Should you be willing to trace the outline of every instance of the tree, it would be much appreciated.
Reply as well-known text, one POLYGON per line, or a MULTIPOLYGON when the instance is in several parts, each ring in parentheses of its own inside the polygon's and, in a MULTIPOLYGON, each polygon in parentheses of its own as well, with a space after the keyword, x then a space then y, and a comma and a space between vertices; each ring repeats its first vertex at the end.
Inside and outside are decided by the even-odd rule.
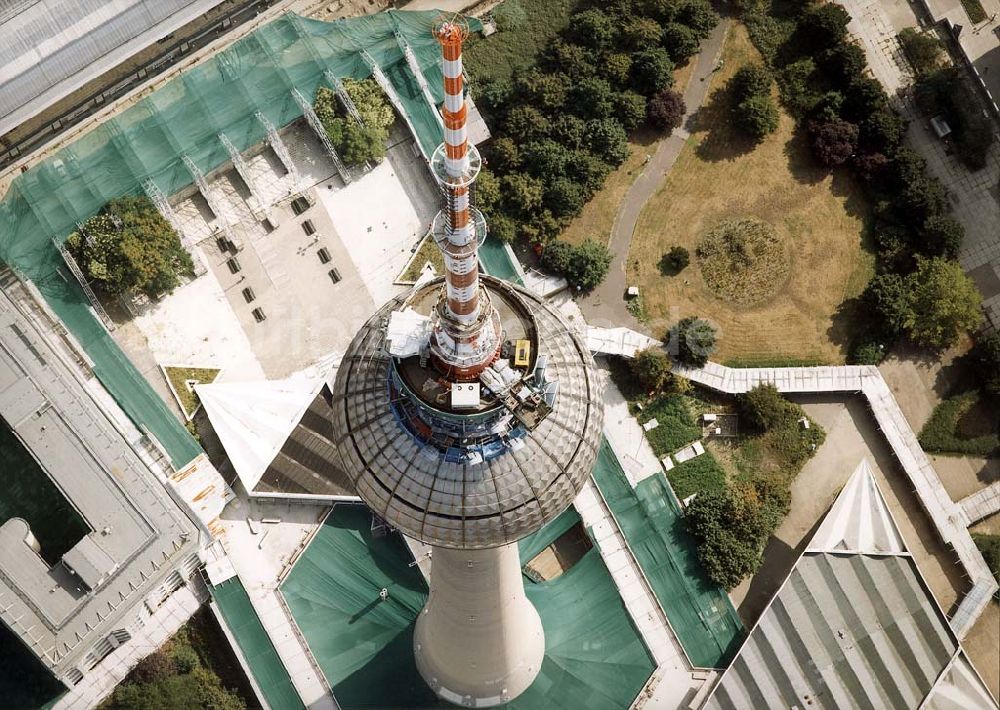
POLYGON ((632 61, 631 55, 623 52, 608 53, 599 65, 598 69, 600 77, 610 82, 612 86, 622 86, 627 84, 631 73, 632 61))
POLYGON ((610 266, 612 256, 606 245, 587 239, 573 250, 569 266, 564 274, 570 285, 578 290, 588 291, 596 287, 605 277, 610 266))
POLYGON ((615 100, 615 115, 626 131, 631 132, 645 120, 646 116, 647 99, 635 92, 627 90, 616 95, 615 100))
POLYGON ((901 334, 904 330, 908 305, 906 285, 903 277, 898 274, 889 272, 875 276, 868 284, 862 296, 863 301, 867 303, 880 321, 881 329, 895 336, 901 334))
POLYGON ((903 51, 917 76, 927 75, 937 69, 944 54, 943 46, 940 40, 932 34, 919 31, 913 27, 904 29, 897 35, 903 51))
POLYGON ((977 370, 982 376, 982 387, 986 392, 996 395, 1000 395, 1000 333, 994 333, 990 335, 981 334, 976 338, 974 347, 970 354, 973 363, 977 366, 977 370))
POLYGON ((552 70, 562 72, 575 81, 589 76, 593 76, 596 72, 596 64, 590 52, 585 48, 579 45, 573 44, 557 38, 550 43, 543 59, 544 63, 552 70))
POLYGON ((687 0, 681 4, 677 16, 677 21, 691 28, 695 33, 699 40, 706 38, 719 22, 720 18, 707 0, 687 0))
POLYGON ((527 219, 542 205, 544 192, 544 183, 540 180, 524 173, 512 173, 501 178, 501 189, 506 204, 511 212, 524 215, 527 219))
POLYGON ((665 49, 656 48, 639 52, 634 55, 632 67, 632 84, 636 91, 646 96, 654 94, 667 87, 672 86, 674 65, 665 49))
POLYGON ((512 243, 517 240, 518 232, 518 226, 516 222, 508 216, 503 214, 491 214, 489 224, 489 233, 504 243, 512 243))
POLYGON ((676 22, 670 22, 663 28, 662 43, 674 64, 681 64, 698 51, 700 44, 700 39, 694 30, 687 26, 676 22))
POLYGON ((888 109, 888 100, 884 89, 878 81, 868 76, 859 76, 845 91, 845 98, 842 111, 842 118, 856 124, 861 123, 878 111, 888 109))
POLYGON ((551 139, 544 139, 523 145, 521 152, 525 169, 531 174, 542 179, 552 179, 565 174, 570 158, 570 152, 562 145, 551 139))
POLYGON ((739 103, 754 96, 763 95, 770 95, 773 78, 769 70, 760 63, 748 63, 739 68, 728 83, 728 88, 732 95, 735 103, 739 103))
POLYGON ((855 153, 853 160, 853 165, 859 177, 865 181, 874 184, 881 184, 887 174, 890 163, 889 159, 882 153, 874 152, 876 153, 855 153))
POLYGON ((686 106, 682 95, 673 89, 667 88, 650 97, 646 106, 647 119, 652 126, 662 131, 669 132, 680 126, 686 113, 686 106))
POLYGON ((558 274, 564 274, 569 270, 574 250, 574 246, 566 241, 556 240, 545 245, 541 255, 541 265, 545 268, 558 274))
POLYGON ((956 258, 965 234, 963 226, 951 217, 940 215, 933 215, 926 219, 919 234, 920 242, 920 252, 925 255, 932 256, 940 256, 950 259, 956 258))
POLYGON ((854 80, 862 75, 867 66, 867 60, 863 49, 855 43, 846 41, 821 53, 819 58, 821 67, 829 79, 837 86, 841 88, 848 88, 854 80))
POLYGON ((858 131, 857 126, 841 119, 834 119, 830 121, 820 122, 816 121, 810 122, 809 129, 813 151, 817 158, 823 165, 830 167, 842 164, 850 158, 857 147, 858 131))
POLYGON ((783 90, 782 94, 783 100, 793 114, 800 117, 809 114, 820 97, 820 93, 815 89, 817 83, 815 78, 816 66, 812 58, 805 57, 783 67, 779 76, 779 82, 783 90))
POLYGON ((513 86, 509 80, 502 78, 491 78, 476 86, 477 91, 475 97, 477 105, 481 106, 487 110, 493 115, 499 115, 505 109, 513 94, 513 86))
POLYGON ((859 125, 859 144, 869 151, 888 155, 894 152, 901 142, 906 129, 906 121, 891 108, 886 107, 873 113, 859 125))
POLYGON ((641 17, 625 24, 622 35, 626 47, 633 52, 641 51, 659 46, 662 37, 663 29, 657 21, 648 17, 641 17))
POLYGON ((345 79, 343 88, 349 94, 361 117, 360 122, 347 115, 332 90, 322 87, 317 89, 314 105, 317 116, 341 159, 348 165, 360 165, 384 157, 390 128, 396 119, 393 109, 376 83, 371 79, 360 81, 345 79))
POLYGON ((753 429, 760 431, 768 431, 787 424, 790 418, 795 417, 796 411, 773 384, 768 383, 758 385, 747 392, 736 397, 741 418, 753 429))
POLYGON ((531 105, 547 113, 559 111, 566 105, 571 82, 568 76, 560 73, 545 73, 535 68, 519 74, 515 83, 515 92, 531 105))
POLYGON ((550 125, 548 120, 542 113, 532 106, 520 104, 510 109, 503 125, 503 133, 508 136, 515 137, 520 141, 538 140, 547 136, 550 125))
POLYGON ((656 346, 652 346, 637 352, 632 362, 632 372, 647 391, 658 391, 667 382, 670 377, 672 365, 669 358, 662 348, 656 346))
POLYGON ((685 521, 688 529, 698 543, 699 558, 709 578, 729 591, 759 568, 765 544, 787 510, 787 503, 783 503, 782 495, 776 495, 773 486, 755 482, 754 484, 738 484, 719 491, 700 492, 685 510, 685 521))
POLYGON ((587 123, 586 142, 591 152, 598 156, 611 166, 615 167, 623 163, 630 153, 627 134, 621 124, 611 118, 602 120, 592 120, 587 123))
POLYGON ((577 150, 583 146, 586 129, 586 123, 583 119, 568 113, 559 116, 552 122, 551 133, 552 138, 571 150, 577 150))
POLYGON ((579 214, 586 200, 583 188, 571 179, 561 175, 551 181, 546 194, 547 198, 547 204, 556 217, 571 217, 579 214))
POLYGON ((976 330, 982 322, 982 297, 974 282, 967 276, 957 262, 938 258, 928 259, 917 257, 917 270, 905 278, 906 298, 907 309, 904 315, 903 324, 908 335, 916 344, 934 348, 945 348, 954 344, 963 332, 976 330))
POLYGON ((572 100, 572 107, 575 113, 586 119, 606 119, 613 115, 615 108, 614 100, 615 93, 608 82, 597 77, 588 77, 578 81, 571 90, 572 100))
POLYGON ((180 285, 180 276, 193 276, 193 263, 190 256, 183 247, 176 232, 147 198, 130 196, 110 200, 97 215, 84 222, 82 231, 70 233, 66 241, 67 247, 89 280, 101 290, 113 296, 141 292, 151 298, 157 298, 180 285))
POLYGON ((569 35, 576 44, 597 49, 605 49, 611 46, 617 40, 617 24, 611 16, 598 9, 589 9, 572 15, 569 22, 569 35))
POLYGON ((592 194, 600 188, 611 169, 609 165, 599 157, 585 150, 574 151, 570 167, 571 177, 580 184, 588 194, 592 194))
POLYGON ((675 328, 668 334, 668 344, 675 348, 677 360, 685 364, 697 367, 703 367, 716 347, 716 331, 707 320, 691 316, 680 320, 675 328))
POLYGON ((841 6, 834 3, 823 3, 809 7, 804 11, 798 24, 798 28, 803 38, 813 49, 818 51, 833 48, 845 42, 848 34, 847 25, 850 21, 850 14, 841 6))
POLYGON ((504 135, 494 139, 490 144, 489 152, 490 162, 499 172, 503 173, 516 171, 523 166, 520 146, 510 137, 504 135))
POLYGON ((499 180, 493 172, 483 167, 475 184, 475 196, 476 206, 483 211, 489 213, 493 213, 500 206, 502 199, 501 185, 499 180))
POLYGON ((764 138, 777 130, 779 122, 779 113, 769 94, 757 94, 746 99, 739 103, 735 109, 736 123, 742 131, 756 142, 760 142, 764 138))

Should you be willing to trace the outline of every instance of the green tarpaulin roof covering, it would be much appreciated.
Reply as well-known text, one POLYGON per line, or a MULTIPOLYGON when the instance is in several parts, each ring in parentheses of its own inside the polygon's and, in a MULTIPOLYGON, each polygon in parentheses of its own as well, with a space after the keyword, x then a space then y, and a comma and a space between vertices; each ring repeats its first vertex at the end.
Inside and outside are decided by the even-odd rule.
MULTIPOLYGON (((342 708, 453 707, 437 700, 416 671, 412 642, 414 622, 427 597, 426 584, 401 538, 395 534, 372 538, 370 512, 362 505, 337 505, 280 588, 289 607, 342 708), (384 587, 390 591, 387 601, 379 601, 379 591, 384 587)), ((540 674, 529 690, 507 707, 519 709, 585 710, 628 707, 654 670, 654 663, 628 616, 597 549, 592 549, 569 570, 553 580, 536 584, 525 578, 527 596, 540 612, 546 637, 546 654, 540 674)), ((539 551, 580 520, 572 509, 520 544, 524 562, 532 551, 539 551)))
POLYGON ((686 531, 681 510, 660 475, 654 475, 642 481, 633 490, 607 440, 602 443, 593 475, 594 480, 612 512, 636 559, 648 580, 676 635, 694 666, 708 668, 726 667, 745 636, 744 627, 724 590, 709 581, 698 559, 694 541, 686 531))

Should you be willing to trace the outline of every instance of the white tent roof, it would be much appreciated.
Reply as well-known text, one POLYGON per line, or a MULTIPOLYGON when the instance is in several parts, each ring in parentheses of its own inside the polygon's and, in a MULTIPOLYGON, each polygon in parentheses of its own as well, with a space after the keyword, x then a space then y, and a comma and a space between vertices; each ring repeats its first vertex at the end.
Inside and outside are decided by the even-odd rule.
POLYGON ((862 460, 844 487, 809 544, 808 552, 846 552, 876 554, 908 554, 906 546, 875 480, 873 473, 866 460, 862 460))
POLYGON ((283 380, 273 381, 233 382, 199 385, 195 387, 203 406, 241 481, 248 491, 252 491, 324 384, 324 378, 293 377, 283 380))

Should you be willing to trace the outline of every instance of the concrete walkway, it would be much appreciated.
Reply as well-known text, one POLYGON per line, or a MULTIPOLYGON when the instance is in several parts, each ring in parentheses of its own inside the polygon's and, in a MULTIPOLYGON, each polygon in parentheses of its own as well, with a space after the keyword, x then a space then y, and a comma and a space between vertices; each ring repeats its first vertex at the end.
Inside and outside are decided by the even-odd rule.
POLYGON ((969 526, 1000 511, 1000 480, 959 501, 961 507, 967 519, 969 526))
POLYGON ((692 117, 700 108, 709 90, 712 76, 732 21, 727 18, 721 21, 702 44, 699 54, 694 58, 695 68, 689 83, 683 94, 686 108, 683 124, 668 137, 660 142, 656 151, 648 161, 643 171, 632 184, 622 200, 612 230, 608 246, 613 258, 607 277, 593 292, 578 300, 582 309, 591 325, 613 327, 625 325, 641 332, 645 331, 644 326, 627 310, 624 297, 627 286, 626 273, 630 244, 638 218, 647 202, 656 192, 671 169, 689 136, 688 128, 692 117))

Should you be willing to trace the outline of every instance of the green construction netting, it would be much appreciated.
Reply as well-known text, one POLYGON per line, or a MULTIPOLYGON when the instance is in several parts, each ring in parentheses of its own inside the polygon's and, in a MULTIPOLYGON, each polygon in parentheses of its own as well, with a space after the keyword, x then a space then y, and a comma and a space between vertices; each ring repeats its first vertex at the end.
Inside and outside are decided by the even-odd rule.
POLYGON ((510 253, 502 242, 495 238, 488 237, 479 249, 479 259, 488 274, 523 286, 523 281, 513 261, 510 253))
POLYGON ((212 597, 244 656, 258 686, 268 704, 276 710, 304 710, 304 706, 287 672, 249 599, 246 590, 238 577, 234 577, 218 585, 210 587, 212 597))
POLYGON ((744 626, 725 591, 709 581, 698 559, 695 543, 686 530, 681 509, 659 475, 652 476, 639 483, 635 490, 631 487, 617 458, 607 441, 603 440, 593 475, 594 480, 616 519, 633 553, 669 620, 671 626, 691 661, 698 668, 725 668, 745 636, 744 626))
POLYGON ((439 65, 440 49, 430 30, 438 12, 388 12, 329 23, 288 14, 262 27, 166 84, 15 179, 0 204, 0 259, 34 282, 66 325, 85 348, 99 378, 131 418, 162 443, 176 466, 185 464, 201 450, 95 320, 85 298, 66 269, 51 239, 62 241, 78 223, 93 215, 111 198, 143 192, 142 182, 149 178, 168 196, 193 182, 181 158, 186 155, 206 174, 230 159, 217 134, 224 133, 241 152, 262 141, 266 132, 258 111, 279 128, 302 116, 291 92, 297 90, 310 101, 318 86, 327 84, 326 71, 338 77, 365 78, 373 73, 364 53, 384 70, 426 157, 442 141, 441 125, 405 61, 403 46, 409 44, 436 101, 443 100, 443 79, 439 65))
POLYGON ((521 539, 518 543, 520 557, 522 565, 529 562, 547 547, 557 540, 563 534, 575 525, 580 522, 580 518, 575 509, 570 507, 554 520, 533 534, 521 539))
MULTIPOLYGON (((421 679, 415 665, 412 646, 414 622, 426 599, 426 585, 399 535, 372 537, 370 512, 361 505, 336 505, 280 589, 342 708, 453 707, 437 699, 421 679), (390 591, 387 601, 379 602, 379 591, 384 587, 390 591)), ((539 585, 525 580, 527 595, 539 611, 546 634, 546 654, 540 674, 532 686, 508 707, 527 710, 544 709, 584 710, 628 707, 656 667, 622 604, 618 592, 596 549, 590 551, 563 575, 539 585)), ((563 532, 580 520, 572 510, 551 523, 563 532)), ((546 528, 522 544, 522 549, 537 547, 541 540, 559 537, 546 528)))

